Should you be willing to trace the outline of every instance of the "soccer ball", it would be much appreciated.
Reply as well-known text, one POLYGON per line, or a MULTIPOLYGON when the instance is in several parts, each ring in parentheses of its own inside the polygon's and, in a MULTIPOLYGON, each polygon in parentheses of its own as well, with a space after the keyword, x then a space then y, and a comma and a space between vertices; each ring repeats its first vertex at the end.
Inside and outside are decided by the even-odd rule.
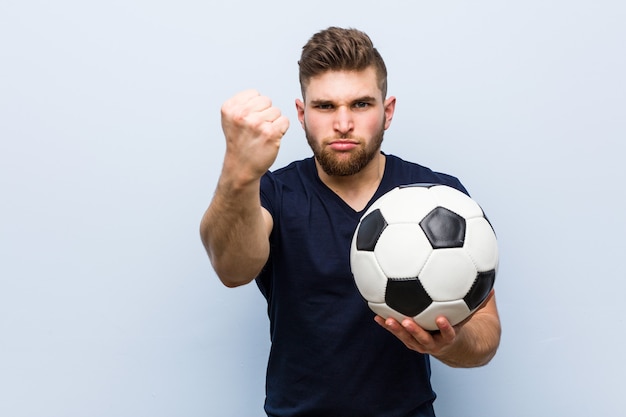
POLYGON ((443 314, 453 326, 467 318, 486 300, 494 285, 499 259, 497 241, 494 231, 480 206, 469 196, 449 186, 433 184, 413 184, 394 188, 374 202, 362 217, 354 233, 350 253, 350 263, 356 286, 372 311, 385 318, 393 317, 400 321, 408 317, 413 318, 425 330, 438 330, 434 320, 443 314))

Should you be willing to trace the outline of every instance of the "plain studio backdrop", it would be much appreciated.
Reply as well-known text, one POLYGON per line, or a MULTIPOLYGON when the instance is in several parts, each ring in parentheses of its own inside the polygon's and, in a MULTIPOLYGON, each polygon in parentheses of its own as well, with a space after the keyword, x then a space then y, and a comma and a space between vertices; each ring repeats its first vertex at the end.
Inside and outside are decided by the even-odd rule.
POLYGON ((275 167, 311 154, 296 118, 294 100, 299 96, 296 63, 302 46, 314 32, 332 25, 361 28, 370 34, 389 68, 389 93, 397 97, 397 112, 383 144, 385 151, 459 177, 488 214, 498 234, 502 259, 496 285, 504 332, 498 356, 487 367, 469 370, 450 369, 434 360, 433 381, 439 397, 435 405, 440 417, 623 416, 623 376, 626 371, 624 327, 626 206, 624 199, 626 119, 626 7, 622 1, 337 1, 179 1, 115 0, 106 2, 2 0, 0 12, 0 415, 10 417, 136 417, 261 416, 269 339, 264 300, 254 285, 230 290, 219 284, 200 243, 198 223, 212 196, 225 150, 218 113, 222 102, 242 89, 255 88, 270 96, 292 121, 275 167))

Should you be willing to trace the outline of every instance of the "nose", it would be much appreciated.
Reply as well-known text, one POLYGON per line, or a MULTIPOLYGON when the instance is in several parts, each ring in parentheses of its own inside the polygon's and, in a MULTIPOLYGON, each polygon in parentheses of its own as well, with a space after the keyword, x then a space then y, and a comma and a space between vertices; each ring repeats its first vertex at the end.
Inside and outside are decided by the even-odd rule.
POLYGON ((340 106, 335 113, 334 127, 335 131, 341 134, 341 135, 345 135, 349 133, 353 130, 354 126, 352 115, 350 109, 344 106, 340 106))

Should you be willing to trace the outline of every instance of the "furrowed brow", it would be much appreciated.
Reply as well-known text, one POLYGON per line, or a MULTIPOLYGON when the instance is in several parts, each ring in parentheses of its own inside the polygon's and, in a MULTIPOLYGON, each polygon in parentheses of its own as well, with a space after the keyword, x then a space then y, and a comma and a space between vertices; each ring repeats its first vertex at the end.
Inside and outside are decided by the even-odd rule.
POLYGON ((364 102, 371 103, 376 102, 376 98, 371 96, 363 96, 352 101, 355 102, 364 102))
POLYGON ((310 101, 310 105, 313 106, 326 105, 333 104, 332 100, 320 99, 316 100, 312 100, 310 101))
MULTIPOLYGON (((328 105, 335 105, 337 104, 334 100, 330 99, 317 99, 315 100, 311 100, 310 103, 311 106, 328 105)), ((371 96, 363 96, 351 100, 351 104, 362 102, 369 103, 374 103, 376 102, 376 98, 371 96)))

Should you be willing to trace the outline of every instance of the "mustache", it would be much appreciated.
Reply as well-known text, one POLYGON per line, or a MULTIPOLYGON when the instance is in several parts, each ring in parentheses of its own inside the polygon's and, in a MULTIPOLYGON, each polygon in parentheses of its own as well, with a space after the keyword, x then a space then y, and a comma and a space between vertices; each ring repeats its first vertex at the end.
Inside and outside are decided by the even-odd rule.
POLYGON ((339 134, 341 135, 336 135, 325 139, 327 140, 325 141, 330 142, 340 140, 346 140, 361 141, 361 138, 353 135, 351 134, 339 134))

